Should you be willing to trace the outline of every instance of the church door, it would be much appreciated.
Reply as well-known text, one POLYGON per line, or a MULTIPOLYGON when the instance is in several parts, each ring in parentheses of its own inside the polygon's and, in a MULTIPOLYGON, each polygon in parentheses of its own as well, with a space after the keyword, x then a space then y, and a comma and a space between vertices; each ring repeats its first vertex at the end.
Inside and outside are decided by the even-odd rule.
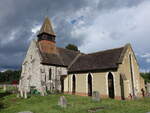
POLYGON ((121 99, 124 100, 125 99, 124 92, 124 83, 123 78, 120 74, 120 82, 121 94, 121 99))
POLYGON ((88 78, 88 96, 92 96, 92 77, 89 73, 88 78))
POLYGON ((76 79, 75 75, 73 75, 72 80, 72 94, 75 94, 76 90, 75 92, 76 88, 76 79))
POLYGON ((112 73, 109 73, 108 76, 108 88, 109 96, 110 98, 114 98, 115 94, 114 96, 114 82, 112 73))

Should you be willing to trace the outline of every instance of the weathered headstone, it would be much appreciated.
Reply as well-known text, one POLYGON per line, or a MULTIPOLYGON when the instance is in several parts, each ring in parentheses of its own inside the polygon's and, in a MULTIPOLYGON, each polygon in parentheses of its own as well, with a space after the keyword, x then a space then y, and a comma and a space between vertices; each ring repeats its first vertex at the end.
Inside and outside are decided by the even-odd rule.
POLYGON ((146 85, 147 89, 147 93, 150 94, 150 83, 149 83, 146 85))
POLYGON ((24 98, 27 99, 27 91, 25 89, 24 94, 24 98))
POLYGON ((46 94, 46 86, 42 86, 41 91, 40 95, 41 93, 41 96, 45 96, 46 94))
POLYGON ((16 96, 18 99, 20 96, 20 94, 18 92, 16 96))
POLYGON ((21 98, 23 98, 23 91, 21 89, 20 94, 21 98))
POLYGON ((3 87, 3 91, 6 91, 7 89, 7 87, 4 83, 3 87))
POLYGON ((63 96, 61 96, 58 102, 58 105, 64 108, 68 107, 67 106, 67 101, 65 97, 63 96))
POLYGON ((17 112, 20 113, 34 113, 30 111, 24 111, 22 112, 17 112))
POLYGON ((95 101, 100 101, 100 95, 98 91, 93 91, 92 96, 92 100, 95 101))

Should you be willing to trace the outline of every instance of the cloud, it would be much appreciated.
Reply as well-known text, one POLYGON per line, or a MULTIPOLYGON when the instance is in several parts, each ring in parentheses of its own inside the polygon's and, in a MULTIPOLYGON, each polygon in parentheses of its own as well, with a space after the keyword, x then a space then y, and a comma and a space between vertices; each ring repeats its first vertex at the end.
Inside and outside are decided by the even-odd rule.
POLYGON ((146 53, 143 55, 141 55, 141 57, 146 58, 150 58, 150 53, 146 53))
MULTIPOLYGON (((134 50, 138 53, 144 52, 148 52, 150 48, 149 47, 148 48, 150 39, 149 40, 150 32, 149 33, 150 25, 149 21, 150 17, 149 14, 150 6, 150 2, 147 1, 142 3, 135 7, 129 7, 121 8, 117 10, 112 10, 108 12, 103 13, 99 13, 97 12, 93 18, 91 23, 91 18, 85 21, 89 21, 85 23, 90 23, 90 25, 85 25, 81 24, 81 26, 74 27, 73 31, 72 36, 76 36, 77 38, 86 37, 86 38, 83 43, 80 47, 81 50, 85 52, 89 52, 96 51, 101 49, 105 49, 115 47, 117 47, 127 43, 131 43, 133 46, 134 50)), ((93 11, 92 9, 89 13, 90 13, 94 12, 93 11)))
MULTIPOLYGON (((92 52, 110 48, 117 47, 121 46, 128 42, 132 43, 134 49, 136 53, 142 55, 150 51, 149 43, 150 39, 149 38, 150 34, 149 30, 150 26, 149 20, 150 20, 149 12, 150 8, 150 2, 147 0, 84 0, 70 0, 68 3, 68 0, 54 0, 56 1, 48 0, 11 0, 1 0, 0 9, 0 71, 1 69, 14 68, 12 69, 20 68, 31 40, 36 37, 36 33, 39 29, 43 21, 45 16, 49 16, 51 19, 54 26, 54 29, 57 35, 56 39, 57 45, 63 47, 69 43, 72 43, 78 46, 81 51, 86 52, 92 52)), ((138 57, 140 63, 145 70, 147 64, 146 60, 142 57, 138 57)))

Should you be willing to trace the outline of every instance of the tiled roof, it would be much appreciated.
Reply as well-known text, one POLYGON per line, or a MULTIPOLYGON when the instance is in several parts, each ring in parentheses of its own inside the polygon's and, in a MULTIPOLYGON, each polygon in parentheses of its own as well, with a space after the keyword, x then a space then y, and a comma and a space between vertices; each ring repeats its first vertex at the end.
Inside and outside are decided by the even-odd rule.
POLYGON ((53 65, 64 66, 68 67, 70 65, 73 60, 80 52, 78 52, 62 48, 58 48, 57 46, 57 54, 51 54, 45 53, 41 51, 40 52, 40 53, 42 57, 42 62, 41 63, 49 65, 53 65))
POLYGON ((125 47, 127 46, 123 47, 98 52, 89 54, 82 54, 79 52, 74 51, 62 48, 58 48, 57 46, 57 50, 58 54, 49 54, 41 52, 40 52, 42 57, 42 61, 41 63, 49 65, 55 65, 69 67, 68 71, 70 72, 68 73, 79 72, 94 71, 99 70, 97 71, 104 70, 113 69, 117 69, 119 63, 121 63, 126 49, 128 49, 125 47))
POLYGON ((120 47, 122 48, 119 48, 103 51, 95 53, 89 54, 80 55, 77 60, 73 63, 69 69, 69 72, 82 72, 86 71, 99 70, 111 69, 115 69, 119 66, 118 65, 122 52, 124 51, 124 47, 120 47))

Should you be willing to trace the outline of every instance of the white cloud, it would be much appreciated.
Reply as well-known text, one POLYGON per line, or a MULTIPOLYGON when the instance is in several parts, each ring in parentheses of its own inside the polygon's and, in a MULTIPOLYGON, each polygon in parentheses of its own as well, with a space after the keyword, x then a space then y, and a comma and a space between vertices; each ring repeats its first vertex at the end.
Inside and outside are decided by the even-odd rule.
POLYGON ((91 52, 100 50, 105 49, 122 46, 123 45, 127 43, 131 43, 134 49, 138 54, 145 53, 149 51, 150 51, 150 45, 149 47, 150 37, 149 39, 150 33, 149 31, 150 27, 150 21, 149 23, 150 17, 149 13, 150 9, 150 1, 147 1, 142 3, 135 7, 126 7, 118 9, 114 9, 110 11, 101 13, 102 12, 94 11, 94 16, 92 19, 93 13, 93 9, 87 11, 90 11, 85 13, 82 12, 85 18, 87 16, 84 14, 87 14, 88 18, 87 17, 85 21, 87 21, 85 25, 76 25, 73 30, 71 35, 77 38, 81 38, 83 37, 85 38, 84 42, 79 48, 81 51, 86 52, 91 52))
POLYGON ((150 53, 146 53, 143 55, 140 56, 143 58, 150 58, 150 53))
POLYGON ((145 73, 150 72, 150 69, 140 69, 140 72, 144 72, 145 73))
POLYGON ((147 61, 145 62, 150 63, 150 58, 149 58, 145 60, 147 61))

